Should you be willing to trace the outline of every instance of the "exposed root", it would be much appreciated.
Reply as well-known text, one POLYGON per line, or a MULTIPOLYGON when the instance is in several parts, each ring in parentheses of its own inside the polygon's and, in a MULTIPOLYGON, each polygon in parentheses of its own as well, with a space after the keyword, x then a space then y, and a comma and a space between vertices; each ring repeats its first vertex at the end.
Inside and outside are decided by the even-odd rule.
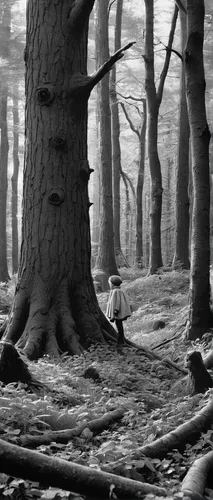
POLYGON ((162 458, 166 456, 169 451, 170 453, 173 449, 177 449, 183 451, 187 443, 195 443, 199 438, 201 434, 211 428, 213 421, 213 402, 211 399, 206 406, 201 410, 191 419, 184 423, 180 425, 175 429, 163 436, 152 442, 137 449, 134 454, 134 458, 139 458, 144 455, 148 457, 158 458, 162 458))
POLYGON ((213 451, 211 451, 204 456, 196 460, 190 468, 184 479, 181 487, 181 491, 183 494, 183 498, 198 499, 205 498, 205 489, 207 485, 207 482, 209 474, 213 469, 213 451))
POLYGON ((109 499, 113 486, 113 492, 117 499, 130 498, 133 500, 140 499, 150 493, 157 496, 166 496, 166 492, 163 488, 112 474, 97 470, 54 457, 50 457, 36 451, 29 450, 0 440, 0 450, 1 472, 10 475, 39 482, 45 484, 95 498, 105 500, 109 499))
POLYGON ((172 361, 168 359, 164 359, 162 358, 151 350, 133 343, 127 339, 125 339, 125 343, 124 345, 130 346, 143 352, 146 357, 148 357, 148 359, 153 360, 155 359, 160 361, 161 363, 165 364, 170 367, 173 368, 182 374, 186 375, 188 373, 185 369, 180 367, 175 363, 172 361))
POLYGON ((58 359, 63 351, 71 355, 81 355, 83 351, 93 344, 108 342, 107 333, 110 337, 110 340, 115 342, 117 334, 100 309, 97 300, 94 289, 89 293, 82 283, 75 287, 70 295, 68 291, 68 280, 62 280, 60 287, 56 290, 51 290, 47 287, 42 279, 38 278, 36 283, 30 291, 30 296, 26 299, 26 294, 19 290, 16 291, 14 303, 8 327, 3 338, 23 349, 29 359, 34 360, 45 354, 58 359))
POLYGON ((89 428, 91 432, 95 434, 100 433, 104 430, 109 428, 112 424, 119 420, 121 420, 125 413, 125 408, 119 408, 109 412, 97 419, 94 419, 89 422, 84 422, 73 428, 59 431, 46 431, 41 435, 37 436, 28 435, 17 438, 17 444, 20 444, 25 447, 37 447, 41 445, 46 445, 52 443, 50 442, 66 443, 75 437, 79 436, 85 428, 89 428))

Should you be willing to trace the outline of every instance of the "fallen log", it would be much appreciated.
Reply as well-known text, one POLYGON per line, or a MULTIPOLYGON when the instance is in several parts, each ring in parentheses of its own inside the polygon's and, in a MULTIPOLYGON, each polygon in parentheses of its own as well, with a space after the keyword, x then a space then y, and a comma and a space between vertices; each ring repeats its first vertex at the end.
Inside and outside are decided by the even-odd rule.
POLYGON ((187 443, 192 443, 196 442, 199 438, 202 432, 207 431, 211 426, 213 422, 213 400, 211 400, 200 412, 191 419, 184 423, 180 425, 175 429, 154 441, 137 449, 134 453, 134 458, 139 458, 143 455, 152 458, 162 458, 166 456, 168 452, 174 449, 183 450, 187 443))
POLYGON ((207 485, 208 476, 209 476, 211 472, 211 478, 213 474, 213 451, 211 451, 204 456, 196 460, 190 468, 184 479, 182 483, 181 490, 183 494, 183 498, 189 498, 193 500, 196 499, 200 499, 205 498, 205 489, 207 485))
MULTIPOLYGON (((117 421, 122 419, 126 411, 123 407, 118 409, 114 410, 107 413, 100 418, 94 419, 89 422, 83 422, 77 426, 71 429, 62 430, 58 431, 46 431, 41 435, 37 436, 29 435, 24 435, 17 438, 16 443, 23 446, 32 448, 37 447, 41 445, 47 445, 52 442, 61 443, 66 443, 73 438, 79 436, 86 427, 92 432, 97 434, 101 432, 117 421)), ((14 437, 13 440, 14 443, 14 437)))
POLYGON ((112 497, 113 493, 117 498, 126 498, 139 499, 150 493, 157 496, 166 496, 166 490, 156 486, 125 478, 101 471, 98 471, 93 468, 83 466, 57 458, 50 457, 38 452, 19 447, 10 443, 0 440, 0 472, 17 477, 34 481, 39 482, 43 485, 51 486, 78 493, 84 495, 90 495, 94 498, 108 499, 112 497))

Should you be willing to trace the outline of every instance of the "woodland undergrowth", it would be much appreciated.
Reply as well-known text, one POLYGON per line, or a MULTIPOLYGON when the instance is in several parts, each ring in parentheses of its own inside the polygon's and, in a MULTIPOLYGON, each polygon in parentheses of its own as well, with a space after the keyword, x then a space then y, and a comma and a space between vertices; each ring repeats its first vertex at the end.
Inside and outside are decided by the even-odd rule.
MULTIPOLYGON (((12 443, 17 443, 17 439, 24 435, 40 435, 46 430, 54 430, 71 429, 83 422, 98 418, 111 410, 121 407, 125 407, 125 415, 122 420, 100 434, 95 435, 87 428, 77 437, 65 444, 53 442, 48 445, 41 445, 36 449, 42 453, 133 479, 164 487, 168 493, 168 498, 181 498, 180 485, 192 462, 213 448, 213 430, 208 431, 193 445, 188 444, 182 452, 175 450, 163 459, 143 457, 137 460, 133 455, 137 448, 153 441, 193 417, 213 396, 213 390, 209 390, 205 395, 189 396, 178 372, 157 360, 152 362, 139 350, 125 347, 118 350, 113 347, 101 345, 91 349, 83 356, 70 358, 65 356, 57 363, 47 357, 35 363, 28 362, 29 369, 35 377, 49 386, 54 392, 30 393, 23 384, 10 384, 6 386, 0 385, 0 437, 12 443), (85 377, 85 370, 91 366, 96 369, 100 377, 98 381, 85 377)), ((187 317, 189 276, 187 272, 163 272, 155 276, 145 277, 144 271, 121 270, 124 289, 132 306, 133 314, 124 324, 126 337, 138 344, 154 350, 160 356, 169 358, 183 367, 186 351, 193 348, 204 354, 208 351, 212 337, 211 332, 204 336, 204 340, 193 345, 186 345, 181 338, 187 317), (164 321, 166 327, 153 332, 153 325, 158 320, 164 321)), ((81 499, 80 495, 13 477, 0 473, 0 499, 56 499, 60 498, 81 499)), ((98 298, 101 308, 105 311, 108 294, 99 294, 98 298)), ((5 293, 11 294, 2 287, 0 291, 0 303, 3 296, 5 302, 5 293)), ((213 496, 210 485, 206 493, 206 498, 213 496)), ((149 494, 146 498, 156 498, 149 494)))

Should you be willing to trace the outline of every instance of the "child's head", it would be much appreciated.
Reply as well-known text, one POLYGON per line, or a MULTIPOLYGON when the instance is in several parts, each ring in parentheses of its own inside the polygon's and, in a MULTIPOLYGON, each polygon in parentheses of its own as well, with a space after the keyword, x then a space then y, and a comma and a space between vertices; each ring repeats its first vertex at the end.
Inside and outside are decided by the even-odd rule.
POLYGON ((119 287, 121 285, 122 281, 121 277, 117 275, 112 275, 111 277, 110 275, 108 282, 110 286, 111 289, 113 286, 117 286, 119 287))

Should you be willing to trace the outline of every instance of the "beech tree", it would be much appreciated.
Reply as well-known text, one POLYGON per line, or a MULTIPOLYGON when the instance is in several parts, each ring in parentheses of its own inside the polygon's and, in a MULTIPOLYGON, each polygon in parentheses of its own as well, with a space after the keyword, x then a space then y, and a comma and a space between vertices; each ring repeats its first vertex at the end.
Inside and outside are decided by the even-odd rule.
POLYGON ((174 35, 178 13, 178 8, 176 4, 173 15, 164 65, 160 77, 158 88, 156 90, 155 79, 154 56, 154 0, 145 0, 146 18, 145 51, 144 57, 145 65, 145 87, 147 99, 148 125, 148 151, 151 180, 151 204, 150 221, 151 225, 150 232, 150 252, 149 273, 153 274, 163 265, 161 247, 161 226, 162 204, 162 192, 163 194, 161 167, 158 152, 158 122, 159 110, 163 94, 164 85, 169 66, 174 35))
POLYGON ((8 134, 8 125, 7 121, 8 117, 8 89, 9 73, 7 67, 10 50, 9 51, 11 20, 11 2, 7 0, 1 2, 0 9, 0 14, 1 18, 0 23, 0 43, 1 41, 0 55, 4 61, 4 65, 1 69, 0 107, 0 176, 0 231, 1 235, 0 248, 0 281, 7 281, 9 277, 7 262, 7 245, 6 222, 7 189, 8 185, 8 181, 7 177, 8 171, 8 153, 9 149, 8 134))
MULTIPOLYGON (((99 98, 98 103, 100 106, 99 112, 100 122, 100 167, 101 189, 101 214, 98 253, 95 266, 98 271, 95 276, 96 281, 100 283, 101 290, 105 291, 109 288, 108 281, 109 276, 115 274, 119 274, 117 268, 115 257, 113 221, 113 202, 112 179, 112 160, 111 137, 111 117, 110 106, 109 83, 109 76, 108 72, 99 84, 99 98)), ((109 0, 97 0, 97 24, 96 29, 99 35, 96 37, 97 49, 97 60, 100 65, 109 60, 108 14, 109 4, 109 0)))
MULTIPOLYGON (((111 121, 112 137, 112 161, 113 183, 113 214, 114 236, 114 246, 117 266, 122 267, 128 265, 121 249, 120 228, 120 190, 121 168, 121 159, 120 136, 120 123, 117 92, 116 89, 116 81, 117 77, 116 72, 116 67, 114 66, 111 71, 110 86, 111 121)), ((123 0, 117 0, 114 37, 114 48, 115 52, 120 49, 121 45, 122 9, 123 11, 123 0)))
POLYGON ((13 174, 11 179, 12 187, 12 201, 11 205, 12 217, 12 265, 13 273, 17 273, 18 269, 18 256, 19 252, 18 237, 18 224, 17 220, 18 198, 18 186, 19 164, 19 110, 18 106, 19 100, 19 85, 15 82, 13 86, 13 107, 12 111, 13 115, 13 174))
POLYGON ((192 223, 191 256, 190 291, 189 294, 189 319, 186 332, 187 339, 192 340, 202 336, 208 327, 213 327, 213 315, 210 306, 210 245, 209 241, 210 231, 209 223, 210 205, 209 151, 210 134, 206 117, 205 98, 205 79, 203 59, 204 21, 205 11, 204 0, 187 0, 187 24, 188 28, 187 39, 187 43, 184 56, 185 61, 187 101, 190 127, 192 159, 192 169, 193 191, 194 198, 193 202, 192 223))
POLYGON ((135 259, 135 263, 138 268, 144 268, 143 239, 143 191, 144 179, 145 161, 146 139, 147 113, 146 98, 138 98, 132 97, 130 98, 136 101, 141 101, 143 106, 143 110, 142 112, 137 108, 141 117, 142 121, 141 127, 136 127, 130 117, 123 102, 121 104, 123 111, 132 131, 136 134, 139 142, 138 174, 137 176, 136 197, 136 238, 135 259))
MULTIPOLYGON (((173 267, 176 268, 189 269, 189 197, 188 193, 189 177, 189 129, 187 105, 186 100, 185 77, 185 67, 182 60, 181 68, 180 87, 179 122, 178 139, 177 164, 176 189, 176 219, 175 242, 175 253, 173 261, 173 267)), ((187 38, 187 22, 186 13, 181 8, 179 16, 180 17, 181 37, 181 51, 183 56, 187 38)), ((187 0, 182 0, 184 8, 187 0)))
POLYGON ((87 76, 87 45, 89 16, 95 0, 48 1, 29 0, 27 6, 27 27, 25 56, 26 70, 26 143, 24 177, 22 242, 17 285, 11 314, 5 338, 23 348, 30 359, 36 359, 44 353, 57 357, 62 350, 72 354, 82 353, 82 347, 87 347, 93 343, 116 339, 117 334, 100 309, 96 297, 90 267, 91 249, 89 215, 88 182, 91 171, 87 158, 87 103, 91 90, 106 74, 117 60, 124 55, 123 50, 132 45, 129 44, 115 54, 96 72, 91 76, 87 76))

